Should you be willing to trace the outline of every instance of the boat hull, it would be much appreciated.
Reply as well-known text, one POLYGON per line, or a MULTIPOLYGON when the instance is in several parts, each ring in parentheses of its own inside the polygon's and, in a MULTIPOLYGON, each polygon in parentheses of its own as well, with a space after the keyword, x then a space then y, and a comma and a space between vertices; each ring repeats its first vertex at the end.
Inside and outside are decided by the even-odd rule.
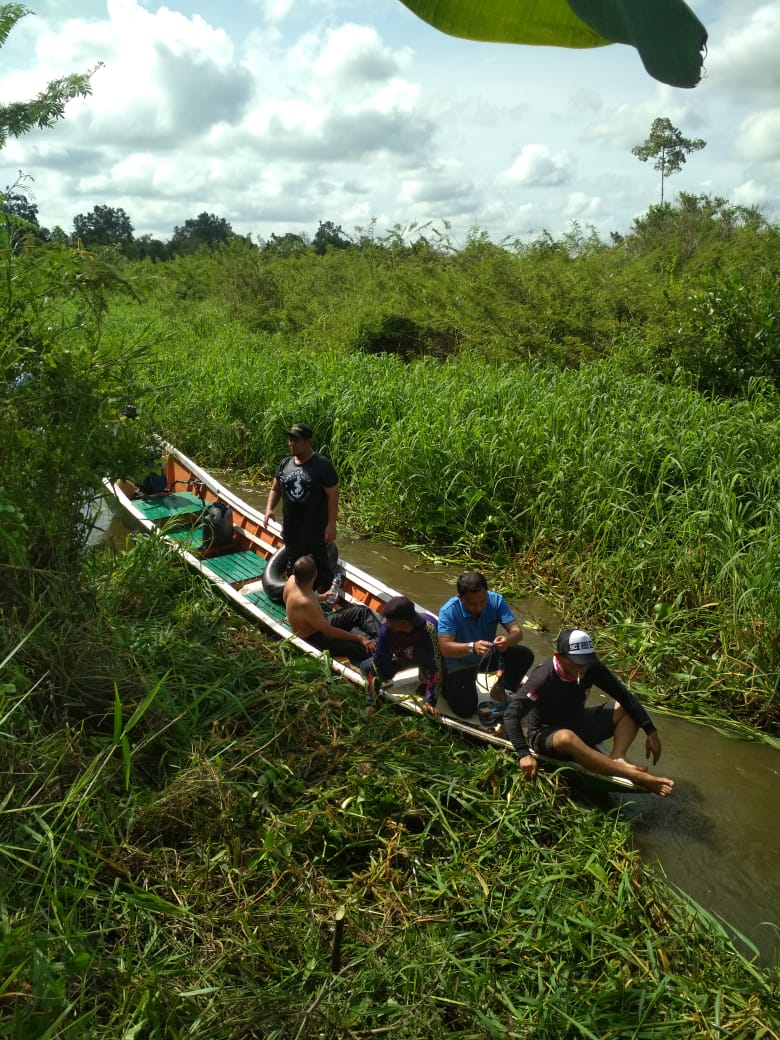
MULTIPOLYGON (((105 480, 105 488, 121 510, 146 532, 165 538, 196 572, 200 573, 237 609, 307 655, 323 659, 326 655, 291 631, 283 607, 272 600, 263 587, 263 572, 283 543, 281 526, 272 518, 266 528, 263 515, 180 451, 166 444, 161 458, 167 489, 155 495, 142 495, 134 484, 120 480, 105 480), (226 547, 206 548, 203 542, 203 511, 214 502, 224 504, 232 513, 232 539, 226 547)), ((483 725, 477 714, 466 720, 452 714, 444 698, 439 699, 440 715, 428 713, 418 692, 419 678, 416 668, 397 673, 392 683, 381 687, 381 697, 408 712, 429 717, 439 725, 484 743, 511 750, 511 744, 497 727, 483 725)), ((343 574, 341 594, 346 604, 362 604, 379 614, 385 601, 401 593, 344 560, 338 560, 343 574)), ((357 687, 365 688, 365 676, 350 660, 327 656, 330 668, 357 687)), ((629 780, 586 774, 616 790, 637 790, 629 780)), ((493 678, 485 675, 479 677, 484 686, 480 699, 485 699, 493 678)))

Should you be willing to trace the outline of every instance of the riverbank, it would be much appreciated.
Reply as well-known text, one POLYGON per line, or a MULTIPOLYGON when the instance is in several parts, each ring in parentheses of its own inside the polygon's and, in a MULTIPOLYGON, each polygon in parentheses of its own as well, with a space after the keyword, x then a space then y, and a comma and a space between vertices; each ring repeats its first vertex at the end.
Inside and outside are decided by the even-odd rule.
POLYGON ((0 1007, 14 1037, 107 1037, 287 1038, 317 1035, 366 1037, 390 1030, 402 1037, 523 1036, 554 1040, 571 1033, 617 1038, 640 1031, 655 1038, 711 1037, 713 1030, 752 1040, 760 1028, 778 1033, 777 970, 750 963, 711 919, 642 866, 630 846, 626 821, 574 803, 555 777, 528 786, 493 749, 475 748, 413 718, 385 710, 367 720, 359 694, 246 624, 154 543, 146 538, 120 557, 92 555, 89 576, 106 619, 103 652, 124 693, 101 702, 76 688, 54 702, 43 687, 21 699, 4 690, 2 752, 7 762, 7 800, 0 820, 5 861, 0 887, 8 918, 3 943, 6 984, 0 1007), (344 906, 344 935, 334 972, 334 920, 344 906))
MULTIPOLYGON (((780 882, 776 865, 780 858, 780 836, 776 835, 775 819, 780 776, 780 746, 763 735, 752 734, 744 727, 714 727, 679 718, 654 708, 650 710, 662 735, 664 772, 677 780, 674 796, 670 800, 612 798, 613 806, 621 805, 644 864, 658 862, 668 879, 712 913, 721 917, 748 940, 742 951, 758 950, 765 964, 772 963, 778 949, 777 930, 780 925, 780 882)), ((353 563, 386 582, 400 582, 405 593, 434 611, 452 594, 459 568, 452 563, 443 564, 378 539, 365 539, 343 532, 339 542, 342 553, 353 563)), ((555 635, 564 625, 576 623, 576 618, 561 616, 551 605, 536 597, 509 598, 525 630, 525 640, 539 661, 552 652, 555 635)), ((653 687, 635 686, 631 664, 619 655, 615 667, 648 704, 653 698, 653 687)), ((601 653, 611 665, 617 648, 609 644, 601 653)), ((222 473, 220 479, 232 487, 231 475, 222 473)), ((244 487, 241 492, 252 500, 253 491, 244 487)), ((264 492, 256 493, 258 501, 264 501, 264 492)))
MULTIPOLYGON (((708 911, 724 919, 727 928, 745 939, 740 948, 749 955, 758 952, 764 964, 772 964, 777 947, 776 927, 780 917, 780 889, 776 868, 780 847, 774 825, 778 778, 780 774, 780 749, 755 740, 737 739, 741 730, 722 731, 660 712, 654 714, 663 739, 663 770, 678 781, 673 800, 611 798, 612 808, 620 805, 631 826, 631 837, 645 864, 658 863, 666 876, 708 911)), ((365 571, 394 586, 435 613, 451 594, 460 568, 451 563, 438 562, 378 539, 366 539, 342 529, 338 538, 342 556, 365 571)), ((524 640, 540 661, 552 651, 555 634, 567 623, 549 604, 535 597, 512 601, 525 632, 524 640)), ((267 498, 267 486, 257 486, 228 471, 215 471, 214 476, 243 499, 262 510, 267 498)), ((115 516, 104 535, 121 549, 128 532, 115 516)), ((611 662, 611 646, 601 652, 611 662)))

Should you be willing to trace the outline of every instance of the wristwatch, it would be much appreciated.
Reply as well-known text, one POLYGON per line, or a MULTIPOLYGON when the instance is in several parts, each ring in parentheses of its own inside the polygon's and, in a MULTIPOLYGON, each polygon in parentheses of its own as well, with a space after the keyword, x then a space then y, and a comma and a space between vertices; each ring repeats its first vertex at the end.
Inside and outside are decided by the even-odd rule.
POLYGON ((468 651, 473 654, 475 650, 475 645, 474 641, 472 641, 468 643, 468 651))

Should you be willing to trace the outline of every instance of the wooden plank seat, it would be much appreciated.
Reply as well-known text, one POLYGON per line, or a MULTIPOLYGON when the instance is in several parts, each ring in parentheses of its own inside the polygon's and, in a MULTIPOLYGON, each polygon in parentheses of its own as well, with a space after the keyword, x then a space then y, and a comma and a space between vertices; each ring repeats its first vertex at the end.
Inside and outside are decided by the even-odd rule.
POLYGON ((146 518, 152 521, 164 521, 171 518, 188 514, 199 513, 203 507, 202 500, 196 495, 191 492, 174 492, 159 497, 135 500, 133 504, 146 518))
POLYGON ((250 550, 243 550, 209 558, 203 561, 203 565, 220 579, 236 586, 261 577, 267 562, 258 554, 250 550))
POLYGON ((283 604, 278 604, 271 600, 263 589, 258 589, 246 594, 246 599, 254 605, 260 608, 266 614, 270 615, 278 622, 286 623, 286 611, 283 604))
POLYGON ((190 527, 184 527, 174 530, 166 530, 166 536, 182 544, 182 547, 190 551, 197 551, 203 549, 203 527, 200 525, 190 527))

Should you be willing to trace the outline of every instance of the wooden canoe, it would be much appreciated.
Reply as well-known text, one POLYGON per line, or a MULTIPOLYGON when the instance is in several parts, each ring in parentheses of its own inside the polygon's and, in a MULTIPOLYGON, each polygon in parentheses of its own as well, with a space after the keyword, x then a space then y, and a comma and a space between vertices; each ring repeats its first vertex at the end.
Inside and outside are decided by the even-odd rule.
MULTIPOLYGON (((327 656, 331 669, 359 688, 365 688, 365 679, 359 668, 346 659, 332 658, 294 635, 287 622, 284 607, 270 598, 263 584, 263 573, 283 544, 280 525, 272 519, 266 529, 263 515, 172 445, 165 445, 160 459, 166 488, 156 493, 143 496, 133 483, 121 480, 105 480, 106 490, 125 516, 145 531, 165 538, 176 551, 238 609, 304 653, 319 658, 327 656), (228 545, 218 548, 204 548, 204 511, 211 503, 220 503, 232 510, 232 537, 228 545)), ((484 726, 477 714, 466 720, 452 714, 443 696, 439 698, 440 716, 428 714, 417 691, 419 680, 416 668, 398 673, 392 683, 381 688, 383 698, 409 712, 427 716, 440 725, 486 743, 511 750, 511 743, 492 726, 484 726)), ((340 597, 348 604, 363 604, 376 613, 388 599, 401 593, 344 560, 339 559, 339 568, 343 573, 340 597)), ((629 780, 587 774, 596 782, 616 790, 637 790, 629 780)), ((481 699, 488 697, 489 677, 485 676, 481 699)))

